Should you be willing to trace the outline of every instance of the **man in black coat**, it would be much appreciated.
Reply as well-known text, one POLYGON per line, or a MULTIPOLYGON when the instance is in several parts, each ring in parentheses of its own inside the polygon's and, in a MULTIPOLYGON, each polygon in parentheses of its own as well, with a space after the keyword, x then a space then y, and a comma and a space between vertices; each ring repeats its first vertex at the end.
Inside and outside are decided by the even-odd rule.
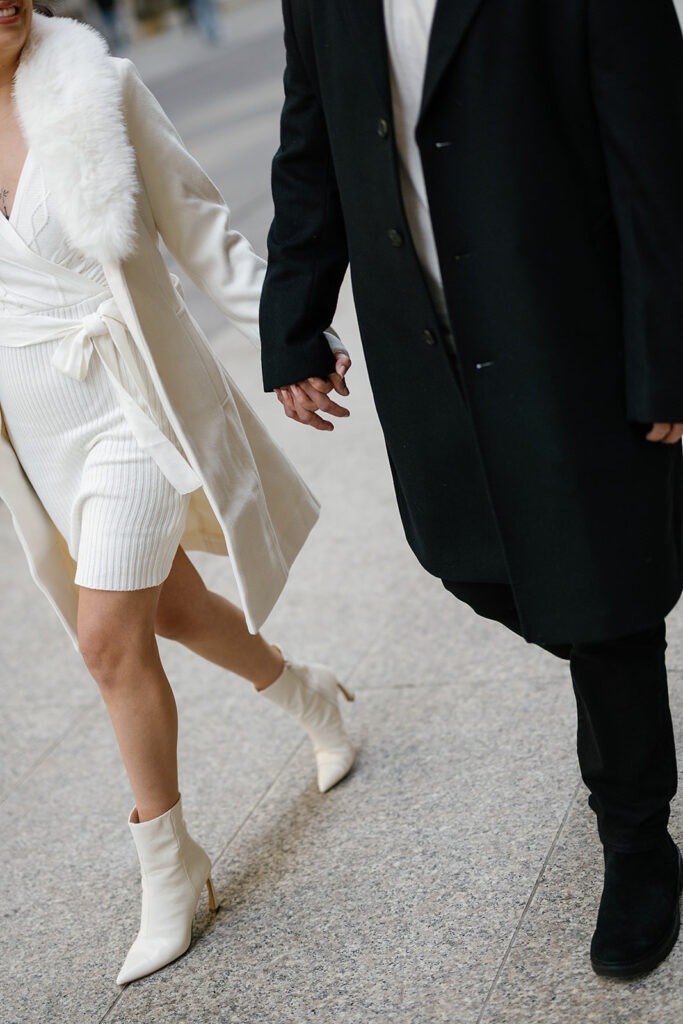
POLYGON ((664 620, 683 588, 683 480, 679 439, 683 433, 683 40, 670 0, 283 0, 287 61, 281 143, 272 168, 275 211, 261 311, 264 388, 276 391, 290 417, 326 430, 332 425, 319 414, 343 412, 328 393, 347 391, 324 336, 349 262, 362 339, 407 538, 424 567, 474 608, 569 661, 579 710, 578 753, 605 852, 605 884, 590 956, 597 973, 626 977, 651 969, 668 954, 678 935, 682 860, 667 828, 677 773, 666 678, 664 620))

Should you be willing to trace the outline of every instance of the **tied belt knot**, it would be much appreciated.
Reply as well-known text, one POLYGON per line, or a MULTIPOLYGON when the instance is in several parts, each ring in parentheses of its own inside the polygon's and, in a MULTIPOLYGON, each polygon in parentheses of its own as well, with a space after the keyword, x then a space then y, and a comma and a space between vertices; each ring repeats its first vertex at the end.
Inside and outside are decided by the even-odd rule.
POLYGON ((65 323, 52 359, 55 369, 80 382, 86 379, 93 351, 97 352, 105 368, 123 413, 140 447, 152 458, 171 485, 181 494, 191 493, 201 485, 200 479, 181 453, 163 432, 151 413, 149 388, 141 373, 126 325, 114 298, 110 297, 101 303, 96 310, 75 321, 65 323), (123 379, 120 366, 125 367, 133 387, 123 379))
POLYGON ((79 322, 72 325, 67 331, 55 350, 52 360, 53 365, 64 374, 76 380, 83 381, 87 375, 96 339, 109 339, 121 350, 121 335, 125 336, 124 348, 127 342, 127 329, 113 297, 102 303, 95 312, 89 313, 79 322))

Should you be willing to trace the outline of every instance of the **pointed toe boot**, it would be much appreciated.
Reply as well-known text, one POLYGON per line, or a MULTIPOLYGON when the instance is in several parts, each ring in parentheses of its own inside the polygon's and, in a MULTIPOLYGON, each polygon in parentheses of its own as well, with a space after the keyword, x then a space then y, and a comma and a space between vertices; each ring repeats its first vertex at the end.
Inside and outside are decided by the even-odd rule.
POLYGON ((303 665, 290 662, 286 659, 281 676, 271 685, 261 692, 262 695, 291 715, 306 732, 311 740, 316 760, 318 787, 321 793, 328 791, 348 774, 355 760, 356 751, 345 730, 339 707, 339 695, 343 695, 349 701, 354 699, 329 669, 320 665, 303 665))
POLYGON ((129 824, 140 862, 142 882, 142 904, 140 929, 117 978, 117 984, 122 985, 153 973, 181 956, 190 946, 193 917, 204 886, 208 889, 210 910, 216 909, 211 878, 211 862, 205 851, 189 835, 182 815, 182 804, 180 799, 169 811, 155 819, 141 823, 137 819, 137 810, 132 811, 129 824))

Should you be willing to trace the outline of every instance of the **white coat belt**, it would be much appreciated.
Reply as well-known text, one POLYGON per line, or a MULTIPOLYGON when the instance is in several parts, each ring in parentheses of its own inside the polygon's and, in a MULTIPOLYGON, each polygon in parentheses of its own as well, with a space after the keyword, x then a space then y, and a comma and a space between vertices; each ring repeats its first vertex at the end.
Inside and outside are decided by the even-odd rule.
POLYGON ((152 458, 171 485, 181 494, 191 493, 201 485, 200 479, 181 453, 163 432, 151 414, 149 389, 140 371, 124 320, 113 298, 109 297, 100 303, 96 309, 77 320, 66 320, 45 314, 1 318, 2 343, 14 346, 58 341, 51 361, 57 370, 76 380, 83 381, 87 375, 92 355, 96 351, 104 366, 127 423, 141 448, 152 458), (124 381, 120 366, 125 366, 129 382, 124 381))

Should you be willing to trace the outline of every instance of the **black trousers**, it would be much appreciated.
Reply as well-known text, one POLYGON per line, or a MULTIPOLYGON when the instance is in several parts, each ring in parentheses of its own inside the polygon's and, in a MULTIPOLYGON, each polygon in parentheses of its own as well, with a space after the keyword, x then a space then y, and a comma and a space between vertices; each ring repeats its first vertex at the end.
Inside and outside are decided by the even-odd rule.
MULTIPOLYGON (((551 653, 569 661, 578 712, 577 748, 582 777, 590 792, 589 804, 596 813, 600 837, 605 846, 618 850, 644 850, 656 844, 666 832, 671 801, 677 790, 677 766, 665 662, 665 625, 663 621, 658 626, 626 637, 595 643, 580 643, 544 647, 551 653)), ((510 585, 443 581, 446 588, 480 615, 499 622, 521 635, 520 623, 510 585)))

